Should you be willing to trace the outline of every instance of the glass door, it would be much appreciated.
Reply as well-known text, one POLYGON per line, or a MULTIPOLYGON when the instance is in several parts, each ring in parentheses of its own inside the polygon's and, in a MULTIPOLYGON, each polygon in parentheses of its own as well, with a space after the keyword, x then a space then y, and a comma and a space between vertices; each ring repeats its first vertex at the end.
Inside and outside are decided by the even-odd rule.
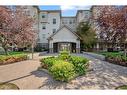
POLYGON ((70 51, 71 47, 70 48, 70 43, 59 43, 59 51, 65 51, 63 50, 70 51))

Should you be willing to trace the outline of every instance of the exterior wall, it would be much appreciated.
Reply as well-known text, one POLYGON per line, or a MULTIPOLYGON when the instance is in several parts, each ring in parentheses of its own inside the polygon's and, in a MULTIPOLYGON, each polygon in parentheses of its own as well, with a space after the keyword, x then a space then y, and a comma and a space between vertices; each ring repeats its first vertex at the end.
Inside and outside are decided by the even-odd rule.
POLYGON ((41 11, 39 14, 39 39, 40 41, 39 42, 43 44, 47 44, 46 43, 48 44, 48 42, 47 38, 53 34, 53 29, 56 29, 56 31, 59 29, 60 25, 60 12, 45 12, 41 11), (56 19, 56 24, 53 24, 53 19, 56 19), (42 29, 43 27, 44 25, 46 29, 42 29), (45 15, 45 18, 42 18, 43 15, 45 15))
POLYGON ((76 31, 76 17, 62 17, 61 20, 61 26, 65 25, 69 27, 74 31, 76 31))
POLYGON ((79 10, 77 13, 77 25, 81 22, 85 22, 90 20, 91 14, 90 10, 79 10))

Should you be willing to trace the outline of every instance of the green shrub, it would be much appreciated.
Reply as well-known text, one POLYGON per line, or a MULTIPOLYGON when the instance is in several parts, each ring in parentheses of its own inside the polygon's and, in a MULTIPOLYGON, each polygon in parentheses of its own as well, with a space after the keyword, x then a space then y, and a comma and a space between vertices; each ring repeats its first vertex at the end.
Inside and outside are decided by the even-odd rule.
POLYGON ((60 60, 56 57, 46 57, 48 58, 44 58, 40 60, 41 64, 42 65, 48 69, 49 68, 56 62, 54 61, 60 60))
POLYGON ((61 51, 59 55, 59 58, 63 60, 67 60, 70 56, 68 51, 61 51))
POLYGON ((88 65, 88 60, 86 58, 82 57, 75 56, 71 56, 69 59, 70 62, 75 66, 75 70, 78 75, 82 75, 85 74, 89 64, 88 65))
POLYGON ((57 61, 56 61, 54 65, 49 69, 51 70, 49 70, 52 76, 57 80, 64 81, 68 81, 74 78, 75 76, 74 65, 68 62, 63 61, 61 60, 57 61))

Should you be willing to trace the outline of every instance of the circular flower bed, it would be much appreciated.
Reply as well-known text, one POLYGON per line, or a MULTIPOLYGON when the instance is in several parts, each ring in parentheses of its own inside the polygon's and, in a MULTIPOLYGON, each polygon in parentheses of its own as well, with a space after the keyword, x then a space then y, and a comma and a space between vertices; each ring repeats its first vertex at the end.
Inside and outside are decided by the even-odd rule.
POLYGON ((76 77, 81 75, 86 74, 89 64, 88 59, 84 58, 85 57, 74 56, 70 56, 68 52, 67 54, 65 50, 64 52, 61 52, 58 57, 52 57, 44 58, 40 60, 41 62, 41 68, 46 69, 48 70, 51 75, 52 75, 54 79, 62 81, 66 81, 66 82, 76 77))

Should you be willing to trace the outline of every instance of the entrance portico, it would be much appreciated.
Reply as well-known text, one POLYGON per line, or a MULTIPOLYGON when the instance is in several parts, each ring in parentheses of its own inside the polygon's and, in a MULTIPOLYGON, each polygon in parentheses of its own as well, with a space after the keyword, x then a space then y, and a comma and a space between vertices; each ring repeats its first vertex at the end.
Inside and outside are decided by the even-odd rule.
POLYGON ((66 26, 62 26, 64 27, 61 27, 58 31, 48 38, 49 44, 49 52, 52 53, 58 52, 64 50, 65 50, 75 53, 80 53, 80 39, 76 33, 72 31, 71 30, 71 29, 66 26))

